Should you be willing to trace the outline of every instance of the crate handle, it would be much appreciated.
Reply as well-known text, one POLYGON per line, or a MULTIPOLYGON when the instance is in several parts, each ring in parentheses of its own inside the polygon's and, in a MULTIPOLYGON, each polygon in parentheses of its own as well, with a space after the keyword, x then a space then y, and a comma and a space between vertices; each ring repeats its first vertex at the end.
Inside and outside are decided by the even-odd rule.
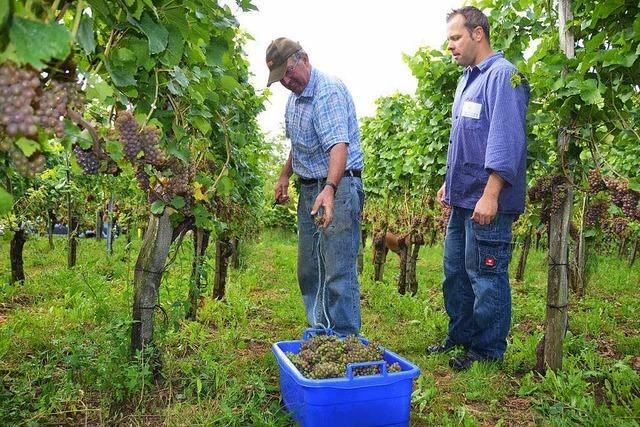
POLYGON ((349 380, 353 380, 353 369, 361 367, 366 367, 380 365, 382 371, 380 375, 387 376, 387 372, 386 361, 382 360, 382 361, 361 362, 355 363, 349 363, 347 366, 347 376, 349 380))
POLYGON ((306 341, 311 338, 314 334, 333 335, 336 333, 330 328, 308 328, 304 330, 302 340, 306 341))

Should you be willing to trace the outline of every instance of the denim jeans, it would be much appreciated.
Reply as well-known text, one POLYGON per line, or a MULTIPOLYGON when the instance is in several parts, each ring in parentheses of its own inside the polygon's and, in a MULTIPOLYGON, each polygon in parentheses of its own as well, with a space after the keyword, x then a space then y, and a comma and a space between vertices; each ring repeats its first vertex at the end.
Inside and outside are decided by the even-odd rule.
POLYGON ((489 225, 481 225, 471 220, 472 210, 453 206, 447 229, 445 241, 443 293, 446 311, 449 317, 447 344, 464 346, 468 352, 480 359, 490 359, 501 360, 506 350, 506 339, 509 331, 511 318, 511 294, 508 275, 508 268, 511 255, 512 225, 515 215, 498 214, 489 225))
POLYGON ((361 326, 360 309, 360 294, 357 271, 357 256, 359 245, 360 219, 364 201, 364 193, 361 179, 353 177, 342 177, 335 196, 333 220, 327 229, 318 229, 310 212, 317 196, 324 187, 322 183, 300 184, 298 208, 298 280, 302 295, 308 322, 313 327, 331 327, 339 336, 358 335, 361 326))

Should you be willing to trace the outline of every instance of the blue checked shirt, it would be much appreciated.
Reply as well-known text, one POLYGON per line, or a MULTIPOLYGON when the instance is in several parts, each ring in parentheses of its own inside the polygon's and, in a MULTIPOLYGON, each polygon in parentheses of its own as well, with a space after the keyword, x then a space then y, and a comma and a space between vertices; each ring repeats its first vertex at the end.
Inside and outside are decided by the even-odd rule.
POLYGON ((524 212, 525 194, 525 183, 527 152, 525 121, 530 93, 528 83, 523 79, 514 87, 511 77, 519 72, 512 64, 503 58, 502 53, 495 53, 476 66, 466 68, 456 90, 452 114, 452 127, 448 152, 445 192, 445 201, 451 205, 469 209, 473 209, 482 195, 490 174, 494 171, 506 182, 498 198, 498 213, 516 214, 524 212))
POLYGON ((299 95, 292 92, 288 99, 285 116, 285 123, 286 135, 292 141, 292 163, 294 174, 304 178, 326 178, 328 170, 329 158, 329 151, 336 143, 348 143, 348 153, 346 169, 363 170, 363 157, 360 145, 360 134, 354 104, 351 96, 345 85, 339 80, 328 76, 314 68, 311 72, 310 79, 303 92, 299 95))

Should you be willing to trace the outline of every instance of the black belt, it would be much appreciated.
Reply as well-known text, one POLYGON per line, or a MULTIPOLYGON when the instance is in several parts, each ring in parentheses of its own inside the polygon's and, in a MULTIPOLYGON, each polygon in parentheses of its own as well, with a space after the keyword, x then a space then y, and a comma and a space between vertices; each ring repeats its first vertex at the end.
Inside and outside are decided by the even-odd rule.
MULTIPOLYGON (((311 178, 299 177, 298 179, 301 184, 309 185, 310 184, 315 184, 319 182, 321 183, 326 181, 326 177, 324 178, 311 178)), ((361 170, 353 170, 349 169, 344 171, 343 177, 356 177, 360 178, 361 176, 361 170)))

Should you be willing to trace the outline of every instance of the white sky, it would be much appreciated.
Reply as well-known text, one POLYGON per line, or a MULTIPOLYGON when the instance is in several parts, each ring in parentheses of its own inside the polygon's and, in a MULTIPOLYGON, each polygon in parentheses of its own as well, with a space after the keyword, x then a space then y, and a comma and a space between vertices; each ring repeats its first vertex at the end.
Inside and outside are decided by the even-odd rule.
MULTIPOLYGON (((326 73, 337 77, 344 81, 353 96, 358 117, 375 115, 375 99, 398 92, 411 93, 415 91, 416 81, 402 58, 403 53, 412 54, 421 46, 440 47, 446 38, 446 14, 453 8, 460 7, 464 0, 397 0, 393 1, 371 0, 253 0, 253 4, 260 10, 245 13, 239 10, 232 1, 224 2, 230 5, 241 25, 255 40, 247 42, 246 51, 250 62, 251 82, 259 91, 265 88, 268 74, 265 59, 266 48, 273 39, 283 36, 299 41, 309 56, 311 64, 326 73)), ((271 86, 272 92, 266 105, 266 111, 259 116, 260 125, 264 131, 275 137, 282 131, 285 104, 289 91, 276 82, 271 86)))

